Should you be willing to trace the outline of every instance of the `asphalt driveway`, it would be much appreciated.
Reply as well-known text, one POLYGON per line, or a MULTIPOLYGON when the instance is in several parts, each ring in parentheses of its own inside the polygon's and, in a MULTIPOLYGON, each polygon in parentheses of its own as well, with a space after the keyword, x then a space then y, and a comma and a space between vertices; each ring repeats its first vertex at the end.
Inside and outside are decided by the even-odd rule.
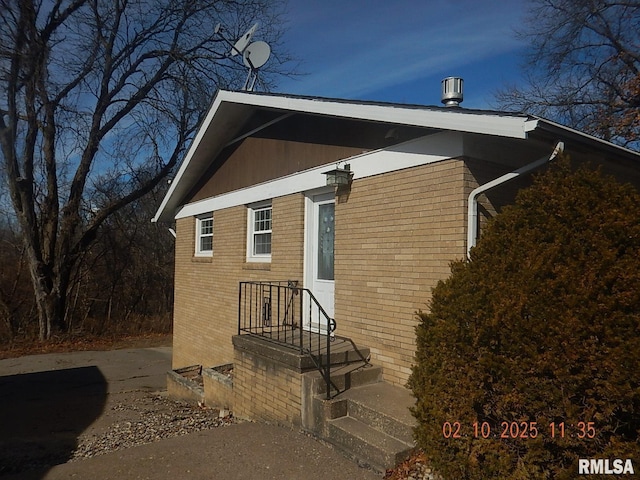
POLYGON ((171 347, 38 355, 0 360, 0 479, 85 479, 97 480, 116 479, 289 479, 316 478, 331 479, 380 479, 380 475, 360 467, 332 448, 301 432, 272 425, 241 423, 173 437, 80 460, 69 461, 81 435, 86 436, 103 431, 115 422, 126 420, 127 410, 113 406, 141 402, 145 397, 166 390, 165 378, 171 364, 171 347))

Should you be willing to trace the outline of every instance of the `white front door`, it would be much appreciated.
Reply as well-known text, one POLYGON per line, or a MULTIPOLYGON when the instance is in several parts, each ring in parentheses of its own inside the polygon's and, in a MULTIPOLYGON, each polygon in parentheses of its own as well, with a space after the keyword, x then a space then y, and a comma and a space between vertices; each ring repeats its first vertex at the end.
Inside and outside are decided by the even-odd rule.
MULTIPOLYGON (((330 318, 334 318, 334 254, 335 224, 335 200, 333 192, 325 194, 313 196, 307 211, 307 245, 306 286, 311 291, 330 318)), ((305 326, 313 331, 326 331, 327 327, 326 320, 313 303, 305 306, 305 326)))

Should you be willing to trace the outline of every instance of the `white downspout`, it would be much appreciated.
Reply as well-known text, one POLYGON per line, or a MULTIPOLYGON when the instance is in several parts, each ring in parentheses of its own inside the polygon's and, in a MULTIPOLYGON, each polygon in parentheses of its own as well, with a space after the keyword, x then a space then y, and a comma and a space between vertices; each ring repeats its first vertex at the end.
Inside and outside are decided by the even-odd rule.
POLYGON ((508 173, 474 189, 470 194, 468 200, 468 214, 467 237, 467 258, 470 259, 470 249, 476 245, 476 235, 478 223, 478 211, 477 198, 480 194, 497 186, 507 182, 523 174, 535 169, 552 160, 560 153, 564 150, 564 142, 558 142, 555 147, 552 153, 549 157, 545 156, 512 172, 508 173))

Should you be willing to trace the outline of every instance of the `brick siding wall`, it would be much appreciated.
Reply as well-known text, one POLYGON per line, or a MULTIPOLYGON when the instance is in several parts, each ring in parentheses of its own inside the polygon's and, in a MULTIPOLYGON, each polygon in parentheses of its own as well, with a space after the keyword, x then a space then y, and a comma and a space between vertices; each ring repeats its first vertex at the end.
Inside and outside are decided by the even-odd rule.
POLYGON ((465 255, 465 234, 466 206, 463 177, 464 165, 462 161, 450 160, 355 181, 349 194, 337 196, 336 215, 336 319, 338 323, 338 333, 352 338, 356 344, 365 345, 371 348, 373 362, 384 366, 384 379, 392 384, 405 385, 414 359, 415 341, 416 311, 426 309, 432 287, 440 280, 449 276, 449 262, 465 255))
POLYGON ((195 257, 195 218, 178 219, 177 223, 174 318, 173 369, 196 364, 209 367, 233 361, 232 335, 237 334, 237 319, 238 283, 244 280, 302 280, 303 246, 304 197, 301 193, 273 199, 272 260, 270 264, 246 262, 247 228, 247 207, 241 206, 216 211, 214 215, 213 254, 211 258, 195 257))
MULTIPOLYGON (((500 175, 503 168, 473 161, 449 160, 354 181, 350 191, 336 196, 335 313, 339 335, 352 338, 356 344, 371 347, 373 363, 384 366, 384 380, 397 385, 405 385, 414 359, 416 311, 427 309, 432 287, 440 280, 448 277, 450 261, 465 257, 466 250, 467 196, 476 186, 500 175)), ((304 195, 296 194, 273 199, 272 261, 268 264, 246 263, 247 207, 241 206, 218 211, 214 214, 213 258, 194 258, 195 222, 194 218, 180 219, 177 225, 173 368, 196 364, 208 367, 235 361, 231 338, 237 331, 238 282, 242 280, 303 280, 304 236, 304 195)), ((491 215, 506 198, 513 199, 514 190, 481 200, 485 214, 491 215)))
POLYGON ((293 426, 301 426, 301 400, 302 374, 298 371, 289 369, 274 361, 242 350, 236 349, 234 361, 234 374, 233 401, 234 415, 240 418, 245 418, 293 426))

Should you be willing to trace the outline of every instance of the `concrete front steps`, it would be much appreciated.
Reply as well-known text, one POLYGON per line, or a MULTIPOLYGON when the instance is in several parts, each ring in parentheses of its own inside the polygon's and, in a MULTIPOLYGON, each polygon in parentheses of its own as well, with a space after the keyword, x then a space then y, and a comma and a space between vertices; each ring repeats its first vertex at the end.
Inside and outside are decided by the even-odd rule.
POLYGON ((332 381, 338 392, 332 392, 332 400, 326 400, 326 389, 320 379, 316 385, 311 406, 314 414, 312 431, 341 450, 348 456, 380 472, 392 467, 404 460, 414 448, 412 433, 414 419, 408 409, 415 401, 408 390, 385 383, 382 379, 382 368, 362 363, 332 370, 332 381))

